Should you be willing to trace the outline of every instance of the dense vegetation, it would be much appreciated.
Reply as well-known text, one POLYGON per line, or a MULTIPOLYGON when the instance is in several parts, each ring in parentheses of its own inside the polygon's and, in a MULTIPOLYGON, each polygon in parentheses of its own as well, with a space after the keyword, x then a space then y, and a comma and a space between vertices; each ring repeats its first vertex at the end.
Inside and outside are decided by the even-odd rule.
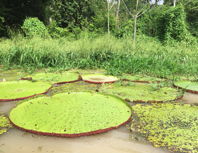
POLYGON ((173 74, 187 74, 194 75, 198 72, 197 55, 198 48, 197 46, 198 16, 198 2, 195 0, 179 0, 176 4, 171 0, 166 0, 163 5, 159 5, 159 1, 154 3, 144 0, 113 0, 108 3, 106 1, 86 0, 51 0, 35 1, 19 0, 12 2, 4 0, 0 2, 0 35, 3 39, 0 39, 0 64, 11 67, 15 65, 28 68, 32 67, 37 68, 48 67, 68 69, 73 68, 103 68, 107 69, 109 73, 117 74, 124 73, 150 73, 162 76, 173 74))

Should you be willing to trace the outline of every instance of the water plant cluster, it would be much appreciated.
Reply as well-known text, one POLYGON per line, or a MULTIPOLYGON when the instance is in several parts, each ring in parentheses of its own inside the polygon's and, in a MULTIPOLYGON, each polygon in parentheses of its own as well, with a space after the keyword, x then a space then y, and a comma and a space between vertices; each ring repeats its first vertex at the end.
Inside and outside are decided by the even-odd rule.
POLYGON ((0 114, 0 135, 6 132, 7 132, 7 131, 11 126, 11 125, 8 118, 5 116, 0 114))
MULTIPOLYGON (((185 81, 172 80, 143 75, 135 75, 125 74, 118 77, 106 75, 106 72, 102 70, 78 70, 74 69, 66 72, 35 72, 29 75, 25 74, 21 76, 24 78, 32 78, 31 80, 19 81, 17 82, 36 83, 44 82, 53 86, 48 92, 47 95, 43 95, 23 102, 11 111, 10 115, 10 119, 15 126, 21 129, 38 134, 73 137, 94 134, 107 131, 113 128, 116 128, 127 122, 132 114, 131 126, 132 133, 137 133, 146 138, 156 147, 165 147, 174 152, 197 153, 198 131, 197 114, 197 106, 183 104, 179 101, 175 101, 183 96, 182 89, 173 88, 174 84, 178 86, 182 84, 183 90, 190 89, 196 91, 196 80, 186 81, 186 78, 180 77, 185 81), (58 85, 59 79, 66 84, 58 85), (62 74, 74 74, 67 77, 62 74), (104 82, 115 82, 116 83, 106 83, 104 82), (124 100, 130 104, 123 102, 124 100), (132 106, 132 113, 131 108, 130 103, 132 106), (142 104, 138 104, 140 101, 142 104)), ((8 81, 6 82, 0 82, 0 84, 9 84, 17 81, 8 81)))
POLYGON ((198 110, 197 106, 193 106, 186 104, 183 105, 179 104, 172 104, 167 104, 144 105, 139 104, 132 107, 133 113, 133 118, 132 122, 131 127, 132 132, 138 132, 154 145, 156 147, 168 147, 168 149, 174 152, 194 153, 198 153, 198 110))

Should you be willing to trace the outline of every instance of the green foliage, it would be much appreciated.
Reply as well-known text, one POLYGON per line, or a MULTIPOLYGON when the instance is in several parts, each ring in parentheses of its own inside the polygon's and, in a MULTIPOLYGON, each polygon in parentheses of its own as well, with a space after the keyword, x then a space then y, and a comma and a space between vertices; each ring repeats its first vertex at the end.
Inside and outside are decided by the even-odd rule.
POLYGON ((52 38, 56 38, 67 37, 69 34, 69 32, 67 28, 65 28, 59 27, 55 21, 52 21, 48 27, 48 29, 49 33, 52 38))
POLYGON ((132 132, 137 132, 141 134, 147 138, 151 142, 152 142, 155 147, 166 147, 170 150, 174 152, 191 153, 198 153, 198 119, 197 121, 198 115, 198 107, 196 106, 174 104, 158 104, 154 105, 136 105, 132 107, 133 113, 133 119, 131 127, 132 132))
POLYGON ((173 40, 179 41, 183 41, 187 40, 190 34, 187 29, 186 18, 186 14, 182 5, 180 5, 176 7, 172 7, 167 10, 162 16, 160 20, 160 28, 159 33, 160 39, 166 42, 175 41, 173 40))
POLYGON ((26 36, 30 38, 34 37, 38 37, 45 38, 49 37, 48 31, 44 24, 37 18, 29 18, 25 19, 25 20, 22 27, 21 27, 23 30, 26 36))
POLYGON ((51 0, 48 5, 47 7, 48 13, 49 18, 56 21, 58 25, 58 26, 65 27, 69 27, 67 28, 72 29, 75 27, 79 27, 81 28, 87 25, 87 20, 90 20, 90 18, 93 14, 91 9, 90 6, 91 1, 87 0, 51 0))

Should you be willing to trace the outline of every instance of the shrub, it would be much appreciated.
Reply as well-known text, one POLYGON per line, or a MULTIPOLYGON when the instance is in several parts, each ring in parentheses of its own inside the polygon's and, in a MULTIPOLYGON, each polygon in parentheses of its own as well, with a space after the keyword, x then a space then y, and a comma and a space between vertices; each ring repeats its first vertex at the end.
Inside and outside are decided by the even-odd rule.
POLYGON ((166 42, 173 40, 180 41, 188 39, 189 35, 190 35, 188 30, 187 29, 186 18, 186 14, 182 5, 176 7, 172 7, 165 12, 164 13, 161 18, 160 21, 159 32, 159 36, 161 39, 162 40, 166 42))
POLYGON ((22 29, 26 36, 31 38, 34 37, 40 37, 45 38, 49 37, 49 34, 47 29, 45 25, 37 18, 29 18, 25 19, 25 20, 22 26, 22 29))
POLYGON ((53 22, 48 26, 48 29, 49 33, 52 38, 58 38, 65 37, 69 35, 69 32, 67 28, 65 28, 59 27, 55 21, 51 21, 53 22))

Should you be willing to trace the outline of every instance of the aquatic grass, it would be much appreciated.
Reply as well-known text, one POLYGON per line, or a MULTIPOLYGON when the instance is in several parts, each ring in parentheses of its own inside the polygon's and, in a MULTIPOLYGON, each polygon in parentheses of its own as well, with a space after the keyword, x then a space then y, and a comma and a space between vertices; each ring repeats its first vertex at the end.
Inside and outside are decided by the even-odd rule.
POLYGON ((131 127, 132 132, 138 133, 147 138, 147 140, 151 142, 155 147, 166 147, 170 150, 174 152, 189 153, 198 153, 198 106, 193 106, 186 104, 180 105, 182 104, 166 104, 144 105, 140 105, 140 104, 132 106, 133 116, 131 127))

